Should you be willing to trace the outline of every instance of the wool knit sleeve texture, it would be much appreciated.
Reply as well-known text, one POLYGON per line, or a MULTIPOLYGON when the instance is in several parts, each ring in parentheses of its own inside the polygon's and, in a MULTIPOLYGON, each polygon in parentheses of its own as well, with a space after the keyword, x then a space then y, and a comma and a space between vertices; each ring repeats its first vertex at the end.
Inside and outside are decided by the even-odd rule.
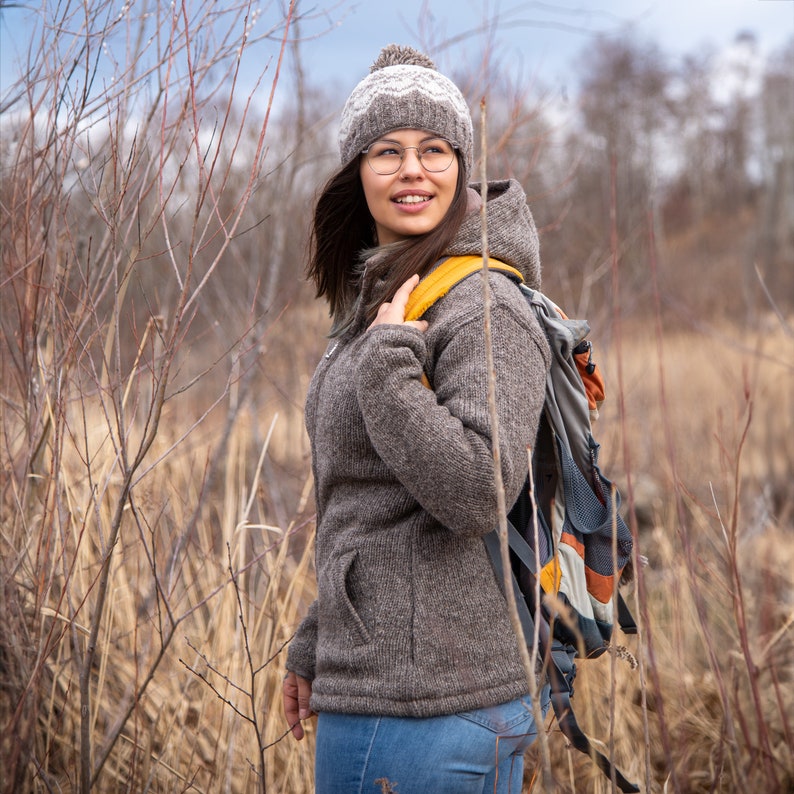
POLYGON ((316 662, 317 628, 317 601, 315 600, 310 606, 306 616, 302 621, 289 645, 286 668, 301 677, 311 681, 315 678, 316 662))
MULTIPOLYGON (((420 505, 444 527, 463 536, 486 535, 498 522, 486 364, 483 297, 480 277, 470 277, 455 287, 424 316, 430 322, 426 336, 411 326, 379 325, 369 330, 355 387, 369 437, 378 454, 420 505), (431 389, 422 384, 423 370, 431 378, 431 389)), ((491 319, 502 476, 508 505, 513 503, 525 481, 528 463, 528 447, 533 443, 543 399, 549 355, 547 342, 516 286, 498 273, 490 276, 492 300, 491 319)))

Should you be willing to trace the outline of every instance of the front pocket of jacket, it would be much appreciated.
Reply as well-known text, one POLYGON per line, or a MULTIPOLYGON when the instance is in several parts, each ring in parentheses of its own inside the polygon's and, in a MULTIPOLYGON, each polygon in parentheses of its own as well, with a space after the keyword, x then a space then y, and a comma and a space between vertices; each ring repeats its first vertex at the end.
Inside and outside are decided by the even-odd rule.
POLYGON ((352 550, 341 555, 337 560, 330 574, 330 583, 336 609, 352 642, 358 645, 368 644, 371 640, 370 633, 356 606, 358 591, 357 577, 358 551, 352 550))

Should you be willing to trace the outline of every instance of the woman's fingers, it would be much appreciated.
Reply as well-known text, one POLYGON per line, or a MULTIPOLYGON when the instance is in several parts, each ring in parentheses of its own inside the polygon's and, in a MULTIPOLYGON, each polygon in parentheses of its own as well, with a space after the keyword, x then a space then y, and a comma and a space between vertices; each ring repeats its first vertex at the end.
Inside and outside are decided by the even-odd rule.
POLYGON ((415 274, 402 284, 397 291, 391 303, 396 306, 401 310, 404 319, 405 310, 410 294, 420 281, 419 276, 415 274))
POLYGON ((302 720, 310 718, 313 714, 310 707, 310 700, 312 692, 312 685, 310 681, 299 676, 296 676, 298 685, 298 698, 299 718, 302 720))
POLYGON ((415 321, 408 321, 404 324, 410 326, 417 328, 420 332, 425 333, 428 327, 428 322, 423 320, 419 320, 415 321))
POLYGON ((419 275, 414 275, 401 285, 391 301, 382 303, 378 310, 377 315, 369 328, 381 324, 405 324, 416 328, 424 333, 427 329, 428 325, 426 321, 405 321, 405 310, 410 294, 419 282, 419 275))
POLYGON ((304 736, 304 730, 300 721, 309 718, 312 714, 309 703, 311 695, 312 686, 310 681, 298 676, 293 672, 287 672, 282 685, 283 704, 286 720, 295 738, 301 740, 304 736))

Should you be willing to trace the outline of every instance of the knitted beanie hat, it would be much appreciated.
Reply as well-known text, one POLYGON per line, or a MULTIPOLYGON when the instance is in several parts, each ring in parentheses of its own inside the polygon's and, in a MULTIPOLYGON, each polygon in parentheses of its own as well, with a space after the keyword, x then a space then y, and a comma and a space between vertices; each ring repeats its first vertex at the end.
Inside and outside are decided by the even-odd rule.
POLYGON ((472 169, 473 155, 473 126, 468 106, 460 90, 446 77, 438 72, 432 59, 414 49, 391 44, 384 48, 370 69, 370 74, 355 87, 347 101, 342 112, 339 135, 339 145, 342 164, 350 163, 363 149, 383 135, 395 129, 419 129, 434 133, 450 141, 460 151, 467 181, 472 169))

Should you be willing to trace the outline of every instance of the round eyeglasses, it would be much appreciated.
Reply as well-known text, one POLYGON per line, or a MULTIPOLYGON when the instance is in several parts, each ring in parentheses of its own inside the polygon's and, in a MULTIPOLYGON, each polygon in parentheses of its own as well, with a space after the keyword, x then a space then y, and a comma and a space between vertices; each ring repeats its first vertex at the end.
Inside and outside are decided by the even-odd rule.
POLYGON ((379 175, 390 175, 395 173, 400 169, 408 149, 415 150, 420 163, 426 171, 434 173, 443 172, 450 167, 455 157, 455 148, 452 143, 442 138, 434 138, 423 141, 417 146, 404 147, 393 141, 377 141, 362 151, 371 169, 379 175))

